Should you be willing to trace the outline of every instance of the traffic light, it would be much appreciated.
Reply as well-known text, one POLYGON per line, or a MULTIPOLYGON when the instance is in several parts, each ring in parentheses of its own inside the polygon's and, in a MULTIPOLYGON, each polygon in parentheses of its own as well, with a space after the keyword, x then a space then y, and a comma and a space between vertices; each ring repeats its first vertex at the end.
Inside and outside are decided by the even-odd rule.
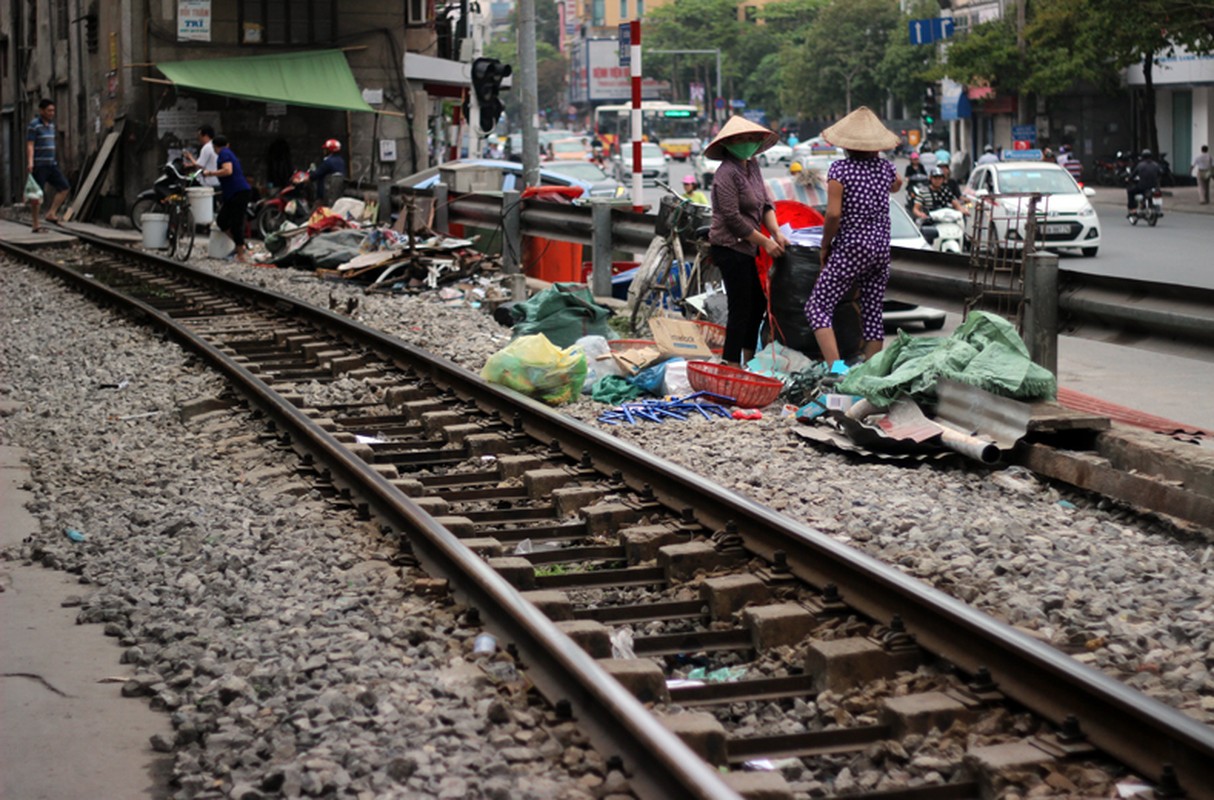
POLYGON ((498 96, 503 79, 512 74, 511 66, 493 58, 478 58, 473 61, 471 68, 471 80, 479 105, 479 127, 484 134, 492 131, 505 106, 498 96))
POLYGON ((921 118, 925 129, 930 129, 934 124, 938 116, 939 110, 935 94, 935 87, 930 86, 925 88, 923 96, 921 118))

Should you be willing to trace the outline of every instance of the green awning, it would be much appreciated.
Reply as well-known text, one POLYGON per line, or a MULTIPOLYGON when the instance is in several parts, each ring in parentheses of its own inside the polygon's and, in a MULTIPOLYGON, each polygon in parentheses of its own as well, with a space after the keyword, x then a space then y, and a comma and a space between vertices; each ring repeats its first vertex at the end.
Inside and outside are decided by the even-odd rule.
POLYGON ((176 86, 203 92, 245 99, 309 107, 370 112, 376 111, 364 101, 343 52, 339 50, 326 50, 282 54, 157 63, 157 67, 176 86))

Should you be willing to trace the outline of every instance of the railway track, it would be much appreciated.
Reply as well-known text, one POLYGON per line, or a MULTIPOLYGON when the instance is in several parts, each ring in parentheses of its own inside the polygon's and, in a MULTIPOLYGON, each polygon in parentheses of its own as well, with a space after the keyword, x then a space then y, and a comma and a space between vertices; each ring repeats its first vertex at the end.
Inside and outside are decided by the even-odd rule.
POLYGON ((641 797, 782 796, 779 771, 744 769, 798 761, 840 792, 896 797, 969 797, 1006 790, 1010 766, 1034 774, 1096 769, 1113 778, 1129 770, 1195 797, 1214 797, 1214 731, 895 571, 744 498, 481 380, 464 370, 334 314, 200 271, 97 242, 101 255, 84 263, 39 265, 165 329, 228 376, 321 477, 391 529, 518 657, 559 718, 574 718, 606 756, 616 756, 641 797), (312 402, 299 387, 341 378, 366 386, 365 394, 340 404, 312 402), (888 773, 874 785, 847 785, 847 760, 861 753, 888 773), (694 667, 741 680, 695 680, 694 667), (628 650, 622 631, 631 633, 632 658, 613 658, 613 647, 628 650))

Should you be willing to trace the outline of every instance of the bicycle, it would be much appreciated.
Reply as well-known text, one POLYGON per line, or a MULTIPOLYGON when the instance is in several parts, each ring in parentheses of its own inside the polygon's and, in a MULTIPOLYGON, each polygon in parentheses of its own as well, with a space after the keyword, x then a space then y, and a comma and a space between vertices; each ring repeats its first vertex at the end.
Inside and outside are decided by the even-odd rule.
POLYGON ((630 328, 636 336, 643 334, 650 318, 659 313, 675 312, 686 316, 689 307, 699 315, 700 311, 689 304, 689 300, 707 291, 720 290, 720 279, 711 263, 706 233, 710 210, 706 207, 697 205, 676 194, 670 187, 660 183, 671 195, 662 197, 655 229, 657 234, 651 242, 642 259, 628 292, 630 328), (685 257, 683 238, 693 239, 696 252, 690 260, 685 257))
POLYGON ((167 236, 169 257, 183 262, 188 259, 192 251, 195 239, 195 224, 188 198, 184 193, 175 193, 165 198, 164 202, 168 216, 168 225, 167 236))

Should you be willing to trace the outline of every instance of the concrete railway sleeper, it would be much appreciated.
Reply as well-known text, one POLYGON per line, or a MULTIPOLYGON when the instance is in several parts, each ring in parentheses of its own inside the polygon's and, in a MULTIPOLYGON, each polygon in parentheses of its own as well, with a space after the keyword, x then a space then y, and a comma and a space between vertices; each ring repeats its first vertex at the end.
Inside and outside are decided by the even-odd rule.
POLYGON ((476 375, 335 314, 168 261, 110 250, 93 262, 67 267, 20 255, 161 327, 223 372, 329 485, 397 533, 432 575, 446 578, 471 615, 512 647, 559 718, 573 718, 606 757, 617 757, 639 797, 792 797, 785 775, 813 775, 824 793, 889 797, 969 797, 1015 791, 1015 775, 1044 776, 1058 790, 1102 794, 1129 771, 1156 782, 1157 792, 1214 798, 1214 731, 899 572, 698 476, 480 380, 476 375), (366 392, 337 403, 312 394, 342 377, 362 384, 366 392), (878 776, 859 784, 849 765, 860 755, 878 776))

